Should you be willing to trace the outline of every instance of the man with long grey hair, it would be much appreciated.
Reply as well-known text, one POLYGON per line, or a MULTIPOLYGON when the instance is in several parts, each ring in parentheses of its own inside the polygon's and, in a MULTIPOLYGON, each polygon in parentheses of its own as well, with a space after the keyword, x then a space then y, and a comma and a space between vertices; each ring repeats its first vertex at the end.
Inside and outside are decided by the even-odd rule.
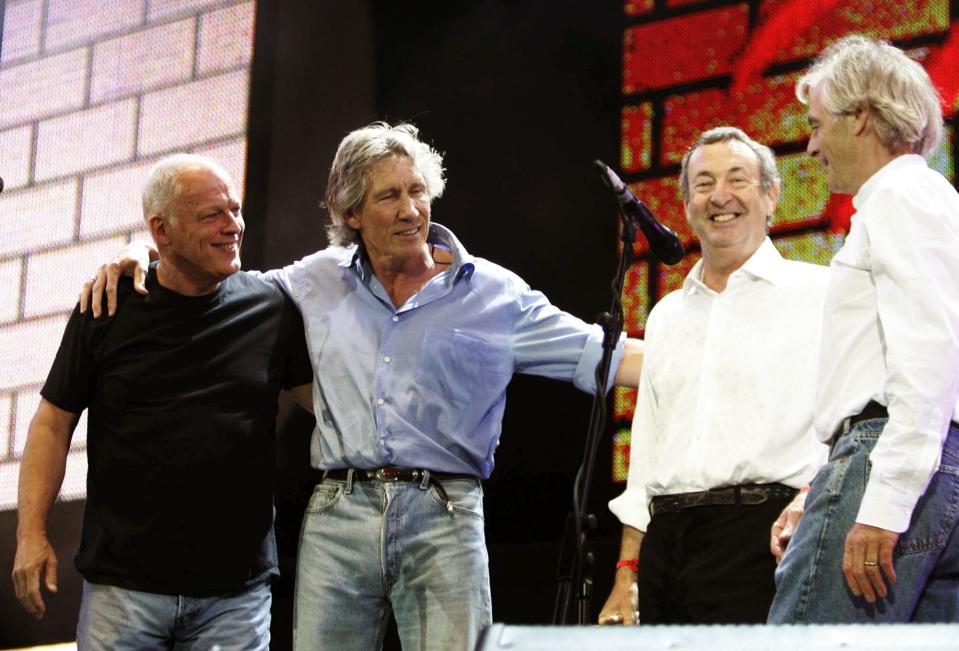
MULTIPOLYGON (((818 436, 832 447, 829 462, 818 472, 805 501, 805 511, 776 571, 777 594, 768 619, 773 623, 956 621, 959 616, 959 428, 955 422, 959 405, 959 193, 923 160, 937 148, 944 130, 939 97, 924 68, 891 44, 851 35, 826 49, 797 84, 797 97, 807 106, 811 133, 807 152, 823 163, 832 192, 854 195, 855 212, 849 236, 834 258, 824 312, 816 418, 818 436)), ((773 530, 773 547, 787 538, 773 530)))
MULTIPOLYGON (((489 477, 502 426, 506 387, 515 372, 570 381, 591 392, 603 337, 601 329, 560 310, 513 273, 489 261, 470 255, 449 229, 431 221, 432 202, 445 189, 441 155, 419 138, 414 125, 375 123, 349 133, 340 144, 330 171, 326 193, 331 246, 267 276, 289 293, 302 312, 315 375, 313 399, 318 422, 311 441, 311 463, 319 478, 303 518, 296 581, 294 646, 298 649, 379 649, 392 611, 404 649, 473 649, 481 630, 491 622, 491 602, 484 532, 482 480, 489 477)), ((625 339, 618 344, 613 363, 616 384, 636 386, 642 359, 640 342, 625 339)))
MULTIPOLYGON (((331 247, 282 270, 276 277, 304 311, 317 379, 315 406, 318 426, 312 442, 311 463, 322 475, 304 516, 298 562, 295 613, 296 648, 371 649, 381 644, 387 616, 392 609, 404 649, 471 649, 491 615, 481 480, 489 476, 502 423, 506 387, 515 371, 571 381, 592 392, 595 366, 600 354, 601 331, 556 308, 509 270, 469 254, 449 229, 431 221, 431 204, 444 190, 442 156, 419 138, 413 125, 375 123, 345 136, 332 163, 326 193, 331 247)), ((638 379, 638 349, 630 342, 628 356, 619 344, 614 362, 617 383, 634 385, 638 379)))

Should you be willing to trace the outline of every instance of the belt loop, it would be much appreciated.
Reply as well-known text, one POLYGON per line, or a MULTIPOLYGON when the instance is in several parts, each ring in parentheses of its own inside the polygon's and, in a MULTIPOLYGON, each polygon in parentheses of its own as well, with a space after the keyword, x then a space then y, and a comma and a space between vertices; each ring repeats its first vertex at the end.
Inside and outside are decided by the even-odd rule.
POLYGON ((419 485, 420 490, 426 490, 429 488, 431 481, 431 475, 429 469, 423 469, 423 476, 422 480, 419 485))
POLYGON ((344 493, 348 495, 352 492, 353 483, 354 469, 350 467, 347 471, 346 484, 345 482, 344 493))

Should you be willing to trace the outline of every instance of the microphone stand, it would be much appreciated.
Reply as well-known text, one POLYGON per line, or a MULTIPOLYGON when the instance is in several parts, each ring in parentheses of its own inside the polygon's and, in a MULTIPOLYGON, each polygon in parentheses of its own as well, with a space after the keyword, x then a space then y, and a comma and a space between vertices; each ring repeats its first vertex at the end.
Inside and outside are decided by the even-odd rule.
POLYGON ((616 274, 611 284, 612 293, 610 310, 599 315, 597 320, 604 330, 603 352, 596 369, 596 391, 594 395, 586 440, 584 459, 579 468, 574 482, 572 512, 567 515, 557 573, 558 586, 553 616, 553 625, 566 625, 569 621, 571 601, 576 600, 576 623, 580 625, 592 624, 590 606, 592 594, 594 557, 589 544, 588 536, 596 527, 596 516, 586 513, 596 454, 607 420, 607 384, 613 354, 623 328, 621 299, 625 276, 634 261, 633 252, 637 234, 637 223, 620 209, 622 224, 621 242, 622 248, 616 274))

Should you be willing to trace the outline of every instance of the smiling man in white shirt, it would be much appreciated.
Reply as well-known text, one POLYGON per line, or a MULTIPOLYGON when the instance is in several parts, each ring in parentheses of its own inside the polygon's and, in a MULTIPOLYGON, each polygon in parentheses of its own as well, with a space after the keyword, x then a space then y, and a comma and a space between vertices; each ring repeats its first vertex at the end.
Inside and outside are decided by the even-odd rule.
POLYGON ((936 148, 944 133, 939 97, 925 70, 896 47, 859 36, 849 36, 827 49, 797 84, 797 97, 806 104, 812 132, 807 153, 823 162, 831 191, 853 195, 855 211, 847 241, 832 261, 831 280, 825 304, 816 414, 816 431, 832 448, 829 462, 817 476, 806 501, 806 511, 776 573, 777 595, 769 616, 772 623, 956 621, 959 614, 959 540, 955 532, 959 508, 959 430, 955 424, 959 386, 959 194, 942 175, 928 168, 925 160, 936 148))
POLYGON ((764 621, 773 595, 774 559, 767 548, 769 525, 825 459, 825 449, 813 434, 814 379, 821 310, 828 277, 827 268, 783 259, 766 235, 780 194, 780 180, 772 151, 733 127, 723 127, 704 132, 683 158, 680 181, 688 221, 701 243, 703 256, 688 275, 682 288, 666 296, 653 308, 646 325, 646 350, 632 435, 630 472, 626 491, 609 505, 625 526, 614 588, 600 615, 600 623, 636 623, 636 609, 630 592, 638 581, 638 604, 643 623, 754 623, 764 621))

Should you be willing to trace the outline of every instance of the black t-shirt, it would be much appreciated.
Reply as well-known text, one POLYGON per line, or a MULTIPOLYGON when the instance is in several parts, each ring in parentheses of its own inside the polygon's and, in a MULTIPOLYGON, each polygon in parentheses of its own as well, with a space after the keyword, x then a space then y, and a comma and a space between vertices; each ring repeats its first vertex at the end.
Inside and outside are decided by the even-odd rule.
POLYGON ((210 595, 236 591, 253 581, 277 574, 272 502, 276 400, 280 389, 307 383, 313 379, 300 314, 278 287, 241 271, 229 277, 211 295, 186 297, 159 286, 154 265, 147 276, 148 296, 136 294, 127 278, 120 284, 116 316, 97 319, 74 312, 41 395, 59 408, 76 413, 89 408, 87 497, 81 543, 74 562, 88 581, 162 594, 210 595))

